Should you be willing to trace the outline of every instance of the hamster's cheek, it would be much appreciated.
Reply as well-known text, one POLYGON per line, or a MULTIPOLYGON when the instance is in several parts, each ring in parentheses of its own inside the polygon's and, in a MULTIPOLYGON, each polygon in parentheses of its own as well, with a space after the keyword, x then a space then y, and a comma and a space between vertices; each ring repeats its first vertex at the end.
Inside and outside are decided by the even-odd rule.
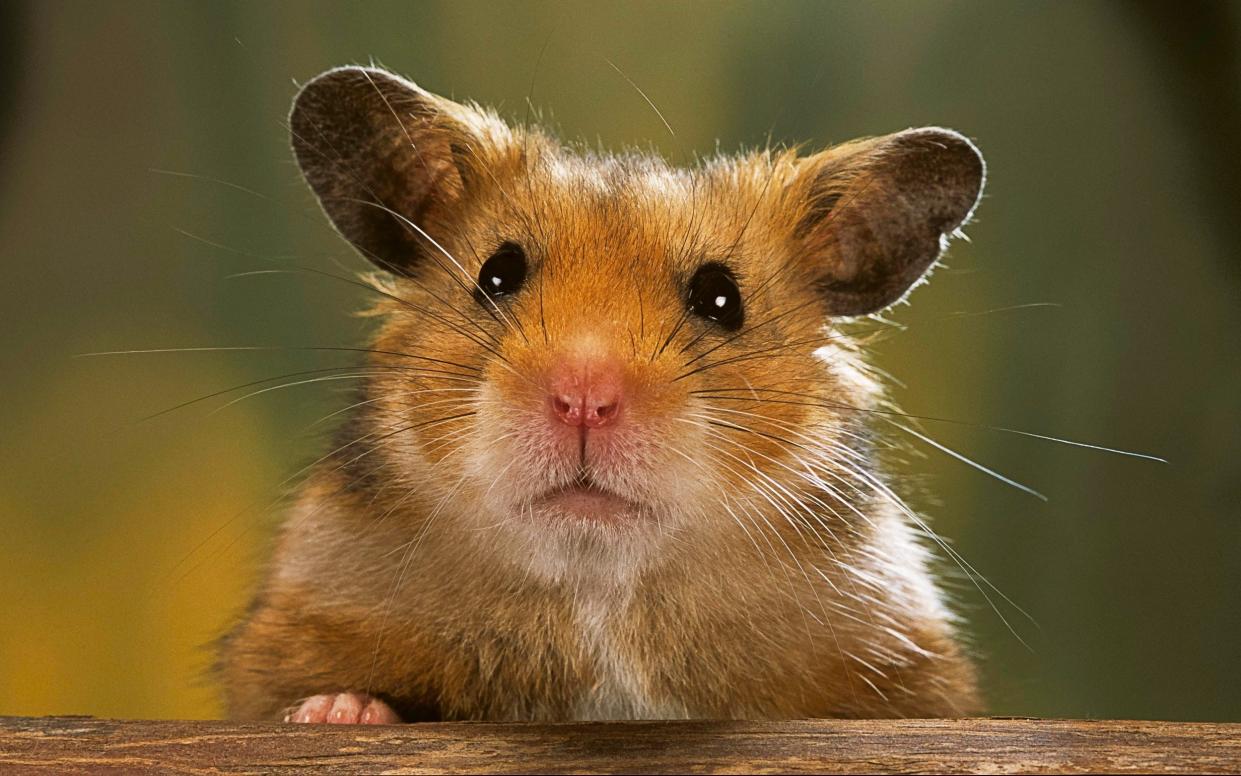
POLYGON ((465 443, 461 463, 464 474, 478 494, 481 506, 490 513, 488 519, 503 518, 515 512, 544 492, 574 477, 577 471, 577 461, 569 452, 577 449, 577 441, 545 421, 541 405, 504 395, 504 391, 492 382, 485 382, 481 388, 472 430, 465 443))
POLYGON ((611 433, 587 440, 586 451, 591 477, 603 487, 641 505, 664 521, 675 521, 680 513, 693 510, 702 490, 710 488, 715 478, 709 462, 704 456, 704 432, 702 426, 693 421, 691 408, 683 405, 675 411, 658 415, 636 409, 611 433))

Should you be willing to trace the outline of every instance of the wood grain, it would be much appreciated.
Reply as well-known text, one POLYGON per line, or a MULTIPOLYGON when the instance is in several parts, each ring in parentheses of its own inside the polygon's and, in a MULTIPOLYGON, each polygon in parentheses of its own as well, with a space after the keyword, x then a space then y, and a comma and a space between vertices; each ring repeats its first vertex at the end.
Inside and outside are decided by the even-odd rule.
POLYGON ((292 773, 315 767, 334 772, 446 773, 467 772, 528 773, 806 773, 1019 772, 1042 773, 1241 773, 1241 724, 1003 719, 935 720, 829 720, 774 722, 647 722, 564 724, 445 723, 396 726, 320 726, 169 721, 119 721, 79 717, 23 718, 0 718, 0 772, 92 773, 111 770, 128 773, 292 773))

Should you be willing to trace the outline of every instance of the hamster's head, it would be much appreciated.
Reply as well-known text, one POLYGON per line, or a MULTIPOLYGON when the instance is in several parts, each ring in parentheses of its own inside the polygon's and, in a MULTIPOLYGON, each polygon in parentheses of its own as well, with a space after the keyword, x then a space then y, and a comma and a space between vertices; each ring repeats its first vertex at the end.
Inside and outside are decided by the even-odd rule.
POLYGON ((486 110, 445 100, 383 70, 345 67, 323 74, 302 88, 291 115, 292 142, 302 171, 337 230, 374 264, 380 326, 372 346, 360 423, 351 424, 371 466, 368 477, 397 504, 415 505, 423 518, 464 529, 461 540, 487 542, 521 563, 551 574, 565 573, 589 556, 632 567, 651 562, 678 537, 772 545, 768 533, 834 520, 847 528, 873 490, 864 417, 878 390, 841 322, 880 311, 902 299, 926 274, 980 197, 985 167, 974 145, 956 132, 928 127, 850 143, 808 156, 771 150, 714 159, 684 170, 646 154, 608 155, 568 148, 538 129, 511 127, 486 110))

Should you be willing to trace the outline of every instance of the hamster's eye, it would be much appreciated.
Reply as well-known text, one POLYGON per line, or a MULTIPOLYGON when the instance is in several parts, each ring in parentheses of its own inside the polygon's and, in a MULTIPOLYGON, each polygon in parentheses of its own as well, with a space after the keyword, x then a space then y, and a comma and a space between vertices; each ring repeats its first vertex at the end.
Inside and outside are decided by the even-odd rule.
POLYGON ((522 248, 514 242, 505 242, 485 261, 480 271, 475 292, 476 299, 482 304, 485 298, 494 299, 514 293, 520 289, 524 282, 527 272, 526 256, 522 248))
POLYGON ((715 322, 732 332, 740 329, 745 319, 740 290, 731 271, 722 264, 713 262, 701 266, 690 281, 687 303, 690 311, 698 316, 715 322))

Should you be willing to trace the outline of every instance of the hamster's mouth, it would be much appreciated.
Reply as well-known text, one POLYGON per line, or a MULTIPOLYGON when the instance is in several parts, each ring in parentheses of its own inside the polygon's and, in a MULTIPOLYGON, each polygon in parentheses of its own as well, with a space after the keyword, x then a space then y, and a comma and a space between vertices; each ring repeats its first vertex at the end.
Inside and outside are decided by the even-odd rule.
POLYGON ((573 520, 608 523, 629 519, 637 516, 641 510, 639 505, 619 495, 600 486, 588 478, 580 478, 572 483, 552 489, 535 500, 535 506, 547 516, 573 520))

